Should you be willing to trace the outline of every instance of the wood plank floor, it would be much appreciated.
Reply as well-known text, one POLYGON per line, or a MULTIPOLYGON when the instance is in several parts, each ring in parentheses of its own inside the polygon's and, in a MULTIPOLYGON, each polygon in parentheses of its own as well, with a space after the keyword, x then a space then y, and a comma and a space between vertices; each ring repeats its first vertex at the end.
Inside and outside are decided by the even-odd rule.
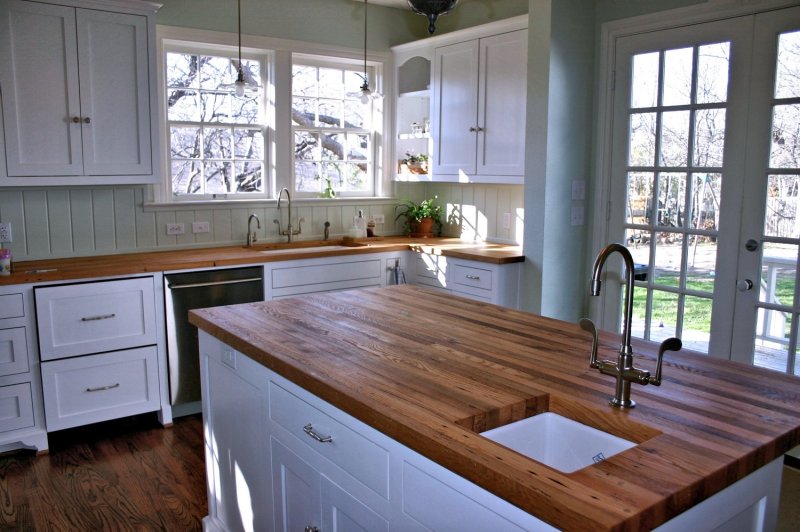
POLYGON ((10 453, 0 456, 0 530, 83 531, 117 530, 178 531, 202 530, 201 520, 207 513, 205 476, 202 437, 202 420, 200 415, 177 418, 172 428, 163 429, 153 415, 145 415, 52 433, 49 437, 50 453, 37 457, 30 451, 10 453))

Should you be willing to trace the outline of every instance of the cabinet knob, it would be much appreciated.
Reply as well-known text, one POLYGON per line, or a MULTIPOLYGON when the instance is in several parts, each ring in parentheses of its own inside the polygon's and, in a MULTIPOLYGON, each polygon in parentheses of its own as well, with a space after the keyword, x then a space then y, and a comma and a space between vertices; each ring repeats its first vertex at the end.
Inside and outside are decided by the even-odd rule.
POLYGON ((90 117, 85 117, 84 116, 83 121, 86 124, 90 124, 91 122, 91 121, 90 117))
POLYGON ((71 122, 74 123, 80 123, 80 117, 76 116, 74 116, 71 118, 71 122))
POLYGON ((478 128, 474 127, 470 127, 469 130, 471 132, 477 132, 478 130, 478 128))
POLYGON ((309 525, 304 528, 304 532, 319 532, 319 528, 315 526, 309 525))

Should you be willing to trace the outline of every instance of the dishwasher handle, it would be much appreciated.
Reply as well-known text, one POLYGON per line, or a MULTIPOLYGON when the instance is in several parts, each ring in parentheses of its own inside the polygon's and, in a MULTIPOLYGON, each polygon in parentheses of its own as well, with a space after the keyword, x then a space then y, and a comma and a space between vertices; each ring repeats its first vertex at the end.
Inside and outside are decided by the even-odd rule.
POLYGON ((262 282, 262 277, 254 277, 252 278, 247 278, 232 280, 216 281, 196 283, 176 284, 168 283, 168 289, 179 289, 203 287, 246 283, 253 282, 262 282))

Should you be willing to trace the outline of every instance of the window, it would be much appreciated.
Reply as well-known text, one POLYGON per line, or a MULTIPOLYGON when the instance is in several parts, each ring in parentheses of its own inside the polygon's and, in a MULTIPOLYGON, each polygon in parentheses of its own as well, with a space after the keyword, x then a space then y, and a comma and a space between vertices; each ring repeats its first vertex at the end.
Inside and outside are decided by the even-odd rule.
MULTIPOLYGON (((376 130, 380 124, 378 104, 373 98, 362 102, 359 88, 363 83, 362 72, 357 66, 307 60, 295 58, 292 68, 292 123, 294 139, 294 192, 301 197, 372 196, 375 192, 375 176, 376 130)), ((374 87, 374 70, 368 75, 374 87)))
POLYGON ((235 51, 227 52, 201 50, 194 48, 170 48, 165 50, 167 130, 169 147, 169 174, 173 200, 190 200, 235 197, 266 197, 269 189, 266 168, 267 113, 264 90, 266 58, 251 57, 241 59, 247 85, 243 96, 236 96, 234 84, 237 76, 238 62, 235 51))

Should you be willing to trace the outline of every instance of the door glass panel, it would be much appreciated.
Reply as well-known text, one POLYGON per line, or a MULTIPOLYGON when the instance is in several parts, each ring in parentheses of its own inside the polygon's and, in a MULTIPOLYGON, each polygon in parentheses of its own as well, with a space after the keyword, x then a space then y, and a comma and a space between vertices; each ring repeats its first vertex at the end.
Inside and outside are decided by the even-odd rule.
POLYGON ((717 258, 717 246, 716 239, 711 237, 698 235, 690 236, 687 258, 686 289, 696 292, 707 292, 709 296, 713 293, 715 277, 715 269, 717 258))
POLYGON ((653 290, 652 295, 652 313, 649 322, 650 339, 659 342, 670 337, 676 336, 676 325, 678 321, 679 294, 658 290, 653 290))
POLYGON ((681 284, 682 242, 682 237, 681 233, 663 232, 656 233, 655 248, 654 283, 664 286, 679 288, 681 284))
POLYGON ((657 223, 659 226, 680 227, 684 225, 684 212, 686 193, 686 173, 663 173, 659 175, 658 184, 658 212, 657 223))
POLYGON ((696 111, 695 116, 694 167, 721 167, 723 162, 723 154, 725 139, 725 121, 726 116, 725 109, 704 109, 696 111))
MULTIPOLYGON (((710 231, 714 231, 718 230, 719 206, 719 201, 721 189, 721 174, 695 173, 693 177, 692 193, 690 207, 690 228, 710 231)), ((710 236, 714 241, 716 241, 716 236, 710 236)))
POLYGON ((628 172, 628 187, 626 208, 627 212, 626 219, 627 223, 644 225, 648 223, 651 215, 654 174, 651 172, 628 172))
POLYGON ((656 113, 632 113, 630 119, 629 166, 647 166, 652 167, 655 163, 656 127, 656 113))
POLYGON ((684 299, 683 324, 681 335, 684 348, 702 352, 708 352, 710 335, 710 322, 713 300, 710 298, 690 296, 686 295, 684 299))
POLYGON ((665 167, 687 167, 688 155, 690 112, 687 111, 662 112, 661 139, 660 164, 665 167))
POLYGON ((798 253, 798 246, 786 244, 765 242, 763 246, 760 287, 759 288, 759 301, 775 305, 780 305, 789 308, 793 305, 794 300, 796 277, 796 269, 798 253))
POLYGON ((786 311, 760 308, 757 315, 757 322, 755 340, 754 365, 783 372, 787 372, 789 342, 791 325, 791 314, 786 311))
POLYGON ((719 103, 727 101, 730 43, 724 42, 701 46, 698 50, 697 103, 719 103))
POLYGON ((783 98, 800 97, 800 81, 798 77, 800 74, 800 30, 780 35, 777 60, 775 98, 783 98))
MULTIPOLYGON (((770 168, 800 168, 800 130, 798 126, 800 122, 800 104, 791 104, 789 105, 775 105, 773 113, 772 142, 770 160, 770 168)), ((797 72, 800 76, 800 67, 797 72)))
POLYGON ((646 108, 655 107, 657 103, 659 72, 659 52, 652 52, 654 53, 640 54, 633 57, 633 66, 631 100, 631 108, 646 108))
POLYGON ((664 68, 663 106, 686 105, 691 102, 692 72, 693 74, 693 48, 685 48, 681 49, 665 51, 664 68))
POLYGON ((800 238, 800 227, 798 227, 797 208, 800 184, 800 175, 769 175, 768 184, 764 230, 765 236, 777 237, 800 238))

